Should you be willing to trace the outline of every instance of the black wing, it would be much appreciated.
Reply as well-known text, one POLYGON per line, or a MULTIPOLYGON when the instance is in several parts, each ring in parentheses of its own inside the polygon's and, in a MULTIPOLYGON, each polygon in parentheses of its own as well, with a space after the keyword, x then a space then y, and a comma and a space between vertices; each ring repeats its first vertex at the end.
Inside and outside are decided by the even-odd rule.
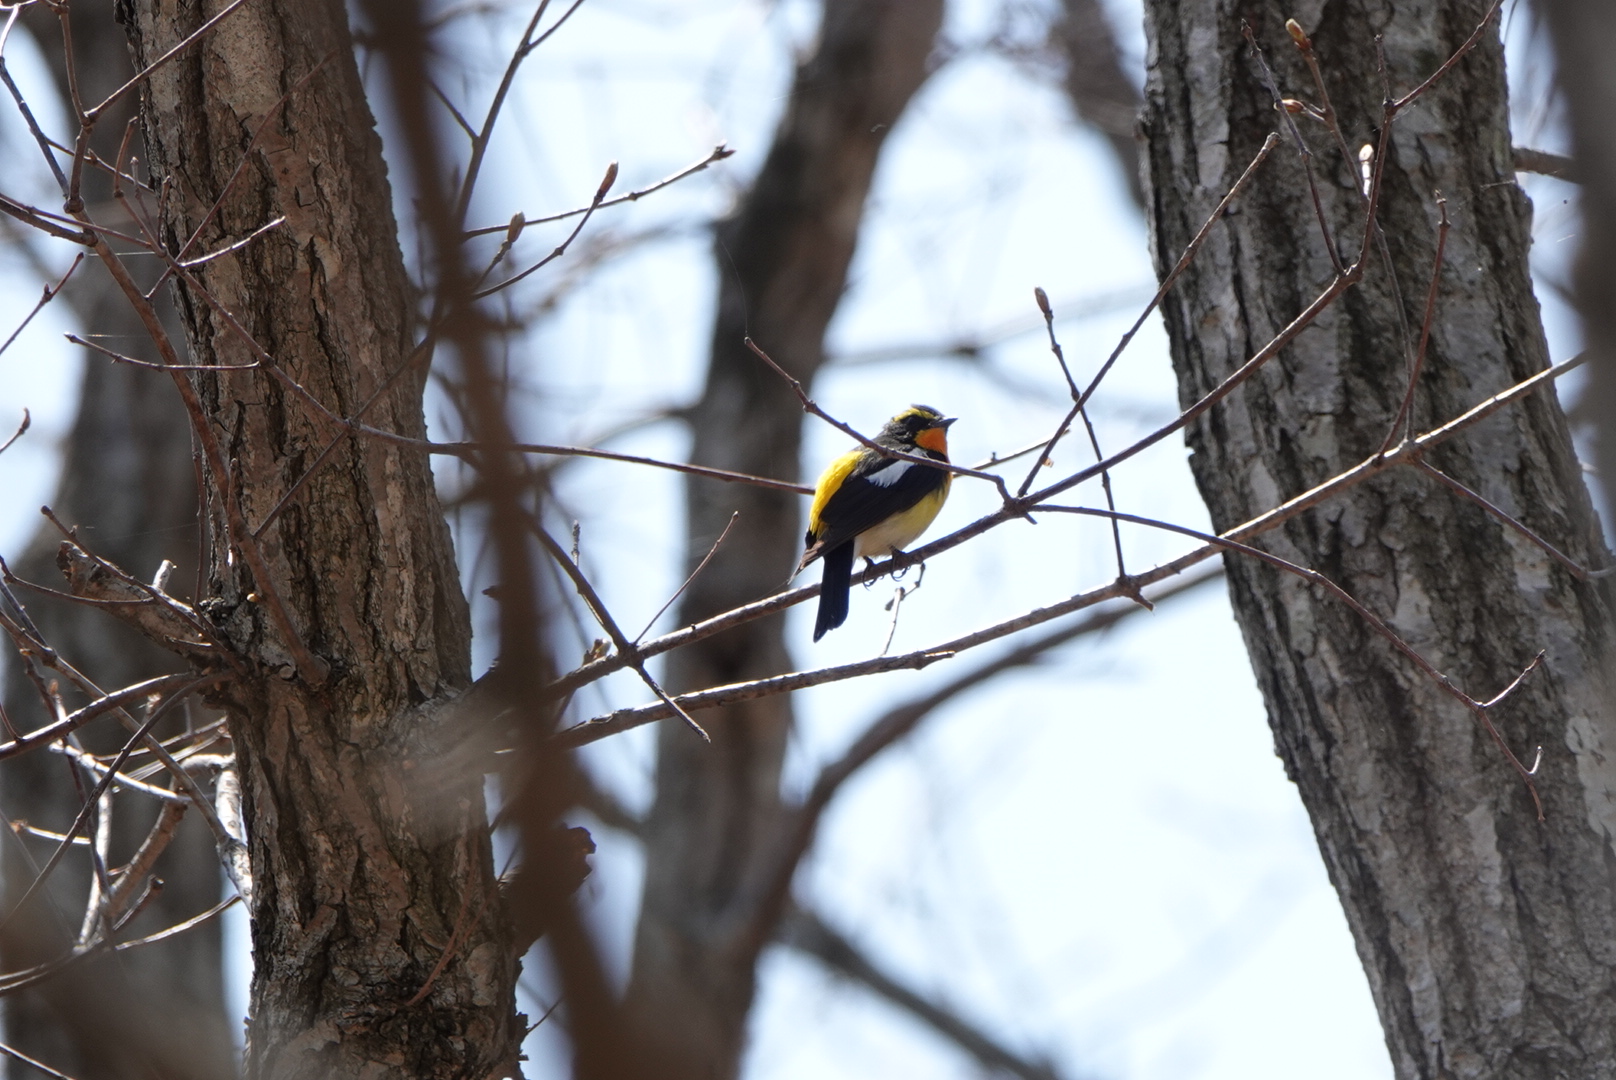
POLYGON ((902 460, 882 458, 872 455, 868 463, 861 462, 826 503, 819 517, 827 531, 817 540, 821 550, 827 551, 913 506, 942 487, 948 475, 944 470, 902 460))

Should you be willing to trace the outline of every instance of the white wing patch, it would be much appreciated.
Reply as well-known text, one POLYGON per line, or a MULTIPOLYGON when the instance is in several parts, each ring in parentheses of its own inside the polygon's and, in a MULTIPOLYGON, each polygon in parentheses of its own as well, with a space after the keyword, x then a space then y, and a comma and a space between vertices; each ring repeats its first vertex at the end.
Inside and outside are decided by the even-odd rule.
POLYGON ((871 483, 884 487, 889 487, 896 483, 915 463, 899 460, 891 460, 879 469, 866 475, 864 479, 871 483))

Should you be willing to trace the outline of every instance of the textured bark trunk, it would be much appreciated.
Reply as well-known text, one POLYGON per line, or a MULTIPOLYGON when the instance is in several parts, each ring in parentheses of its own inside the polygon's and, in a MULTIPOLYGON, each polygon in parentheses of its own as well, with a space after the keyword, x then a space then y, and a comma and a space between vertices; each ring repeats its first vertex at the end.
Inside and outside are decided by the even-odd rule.
MULTIPOLYGON (((923 80, 943 9, 940 0, 828 0, 817 52, 798 70, 788 109, 760 175, 736 215, 721 227, 718 260, 722 282, 707 384, 692 418, 695 463, 765 475, 792 476, 798 467, 802 412, 787 386, 744 347, 748 332, 800 381, 809 382, 822 361, 824 332, 843 292, 865 201, 884 139, 923 80)), ((781 820, 780 774, 791 717, 790 697, 771 697, 702 713, 711 747, 675 723, 659 729, 657 796, 646 827, 647 872, 627 1005, 672 1078, 736 1076, 754 990, 756 961, 773 925, 756 926, 781 820)), ((797 499, 780 492, 693 480, 687 484, 689 566, 700 560, 737 510, 733 533, 682 601, 680 619, 690 623, 777 590, 800 552, 802 527, 797 499)), ((780 673, 789 667, 780 615, 676 652, 669 667, 669 688, 684 690, 780 673)))
MULTIPOLYGON (((8 996, 3 1002, 7 1044, 81 1080, 158 1076, 215 1080, 235 1072, 234 1024, 225 1012, 219 923, 214 920, 156 947, 68 969, 46 983, 8 996)), ((177 563, 171 591, 189 595, 196 559, 196 497, 188 426, 173 385, 151 374, 87 353, 76 416, 65 447, 61 479, 49 505, 98 553, 148 580, 164 557, 177 563)), ((30 612, 53 646, 104 687, 121 686, 179 668, 179 660, 95 609, 30 596, 30 612)), ((194 814, 182 826, 155 869, 165 885, 125 933, 132 937, 160 930, 204 911, 219 900, 221 873, 212 837, 194 814)), ((0 939, 4 968, 13 972, 64 954, 73 936, 47 909, 77 913, 86 899, 89 868, 75 860, 54 876, 45 896, 25 909, 0 939)), ((0 776, 0 805, 7 817, 58 829, 72 820, 82 802, 65 761, 45 752, 9 760, 0 776)), ((83 332, 141 360, 159 359, 136 316, 106 273, 93 262, 81 268, 62 295, 83 332)), ((98 101, 132 75, 125 35, 106 10, 77 5, 71 15, 78 84, 83 97, 98 101)), ((55 561, 61 533, 44 521, 25 552, 9 564, 24 579, 51 584, 60 580, 55 561)), ((26 19, 52 69, 65 112, 70 110, 65 58, 57 14, 37 7, 26 19)), ((16 664, 8 664, 4 703, 14 725, 27 730, 46 718, 37 695, 16 664)), ((143 839, 154 812, 123 812, 115 820, 113 851, 118 863, 143 839)), ((20 844, 6 844, 4 871, 7 911, 34 878, 20 844)), ((105 161, 115 158, 135 101, 107 116, 91 146, 105 161)), ((86 176, 86 197, 96 205, 110 202, 111 185, 93 169, 86 176)), ((32 1068, 7 1058, 8 1073, 34 1075, 32 1068)), ((88 749, 103 751, 93 730, 81 735, 88 749)), ((178 720, 157 733, 163 738, 184 728, 178 720)))
MULTIPOLYGON (((266 529, 265 519, 337 431, 266 370, 193 379, 231 473, 207 477, 215 509, 211 612, 222 634, 250 665, 223 693, 243 773, 253 879, 254 971, 247 1068, 250 1077, 484 1077, 516 1074, 521 1025, 513 1009, 516 963, 493 873, 480 777, 434 769, 425 714, 469 681, 469 627, 450 542, 424 454, 376 441, 347 440, 266 529), (256 579, 222 523, 221 498, 233 497, 260 538, 269 580, 256 579), (284 602, 297 637, 319 660, 309 663, 270 616, 274 596, 284 602), (442 959, 429 994, 414 1002, 442 959)), ((168 184, 164 238, 174 252, 201 225, 193 255, 218 249, 283 214, 283 226, 196 273, 217 307, 195 287, 180 291, 193 362, 239 366, 260 358, 219 311, 228 311, 287 375, 334 413, 350 414, 390 377, 410 350, 410 292, 390 211, 392 200, 340 0, 281 0, 243 6, 145 83, 143 114, 154 174, 168 184)), ((220 6, 122 4, 137 63, 149 63, 180 42, 220 6)), ((367 414, 368 423, 409 436, 423 434, 420 369, 401 377, 367 414)))
MULTIPOLYGON (((1398 1077, 1616 1077, 1616 772, 1616 736, 1605 679, 1611 621, 1603 597, 1501 523, 1408 468, 1340 496, 1264 539, 1269 550, 1333 577, 1471 694, 1483 700, 1498 691, 1542 648, 1545 663, 1493 717, 1503 736, 1527 761, 1541 743, 1544 823, 1537 822, 1530 794, 1476 721, 1344 606, 1310 585, 1240 555, 1227 560, 1232 599, 1282 757, 1305 802, 1366 969, 1398 1077)), ((1376 452, 1398 410, 1434 256, 1436 188, 1447 195, 1453 224, 1414 422, 1421 431, 1546 366, 1546 351, 1526 266, 1531 208, 1512 178, 1502 51, 1494 23, 1475 50, 1392 129, 1381 214, 1401 294, 1374 254, 1366 277, 1254 379, 1191 428, 1192 466, 1217 528, 1226 529, 1376 452)), ((1274 3, 1150 1, 1146 132, 1154 256, 1165 271, 1279 119, 1240 34, 1245 18, 1265 43, 1285 95, 1318 98, 1282 23, 1293 10, 1274 3)), ((1296 315, 1333 275, 1295 152, 1275 155, 1163 307, 1183 402, 1204 394, 1296 315)), ((1430 459, 1585 565, 1606 563, 1556 397, 1543 391, 1442 446, 1430 459)), ((1486 6, 1479 2, 1340 0, 1315 7, 1311 32, 1352 149, 1375 139, 1382 95, 1374 39, 1382 34, 1392 93, 1403 93, 1434 71, 1472 31, 1486 6)), ((1352 162, 1340 162, 1324 129, 1309 126, 1325 212, 1351 258, 1360 212, 1352 162)))

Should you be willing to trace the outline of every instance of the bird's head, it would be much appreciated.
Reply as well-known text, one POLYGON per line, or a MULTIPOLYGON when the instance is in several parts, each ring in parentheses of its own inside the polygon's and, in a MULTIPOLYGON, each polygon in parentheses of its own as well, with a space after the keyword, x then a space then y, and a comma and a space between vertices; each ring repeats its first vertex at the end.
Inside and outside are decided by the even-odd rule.
POLYGON ((946 454, 946 435, 948 427, 955 422, 955 418, 944 417, 941 412, 931 407, 922 405, 913 405, 889 420, 875 441, 901 449, 918 448, 946 454))

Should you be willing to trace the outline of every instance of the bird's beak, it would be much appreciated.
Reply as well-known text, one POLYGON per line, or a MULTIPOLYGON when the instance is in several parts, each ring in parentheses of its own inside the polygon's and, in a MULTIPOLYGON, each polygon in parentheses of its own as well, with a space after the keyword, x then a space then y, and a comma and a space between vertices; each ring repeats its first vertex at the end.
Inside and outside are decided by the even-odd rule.
POLYGON ((958 418, 946 418, 939 421, 936 426, 946 429, 956 422, 958 418))

